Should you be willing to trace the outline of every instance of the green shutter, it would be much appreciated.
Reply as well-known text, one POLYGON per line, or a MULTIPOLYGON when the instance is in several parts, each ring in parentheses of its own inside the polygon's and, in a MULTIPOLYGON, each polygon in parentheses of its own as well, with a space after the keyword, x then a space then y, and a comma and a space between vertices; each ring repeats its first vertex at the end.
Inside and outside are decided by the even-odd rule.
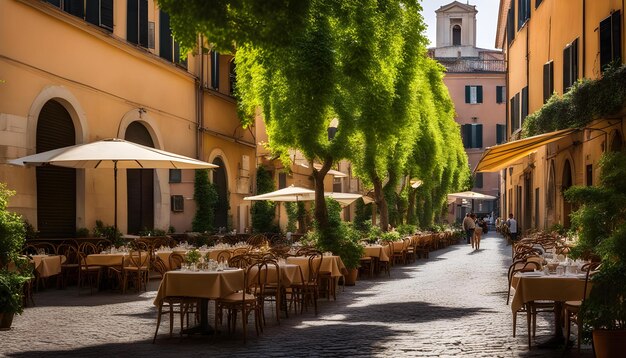
POLYGON ((477 103, 483 103, 483 90, 482 92, 483 87, 481 86, 476 86, 477 98, 477 103))
POLYGON ((464 124, 461 126, 462 134, 462 139, 464 147, 465 148, 471 148, 472 130, 472 125, 470 124, 464 124))
POLYGON ((465 103, 470 103, 470 87, 472 86, 465 86, 465 103))
POLYGON ((138 44, 139 40, 138 28, 139 24, 139 9, 137 0, 127 0, 127 41, 131 43, 138 44))
POLYGON ((170 20, 169 15, 161 10, 159 10, 159 55, 160 57, 169 61, 172 61, 172 36, 170 28, 170 20))
POLYGON ((503 103, 503 99, 502 92, 503 86, 496 86, 496 103, 503 103))
POLYGON ((139 3, 139 45, 145 48, 149 48, 148 39, 148 0, 140 0, 139 3))
POLYGON ((483 146, 482 142, 483 132, 483 125, 481 124, 476 124, 475 126, 474 124, 476 134, 475 138, 476 136, 475 148, 482 148, 483 146))

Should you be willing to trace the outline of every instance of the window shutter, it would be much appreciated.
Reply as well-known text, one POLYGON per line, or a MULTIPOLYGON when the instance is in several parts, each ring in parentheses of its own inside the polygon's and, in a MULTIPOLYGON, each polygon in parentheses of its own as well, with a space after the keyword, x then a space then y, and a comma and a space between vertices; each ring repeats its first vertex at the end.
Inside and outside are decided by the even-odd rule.
POLYGON ((513 117, 514 115, 513 121, 513 125, 512 130, 515 131, 519 129, 519 122, 520 124, 519 115, 519 92, 515 94, 515 105, 513 109, 513 117))
POLYGON ((563 93, 567 92, 570 86, 571 76, 570 68, 571 64, 571 47, 569 46, 564 49, 563 54, 563 93))
POLYGON ((511 2, 511 7, 508 11, 507 18, 507 46, 509 47, 515 36, 514 14, 515 8, 515 1, 511 2))
POLYGON ((528 87, 524 87, 522 90, 521 101, 521 123, 523 123, 528 114, 528 87))
POLYGON ((474 148, 482 148, 483 146, 483 140, 482 142, 483 136, 483 125, 481 124, 476 124, 474 126, 476 134, 475 136, 476 140, 474 148))
POLYGON ((477 98, 477 103, 483 103, 483 90, 482 92, 483 87, 481 86, 476 86, 477 98))
POLYGON ((168 14, 160 10, 159 13, 159 42, 160 40, 159 49, 159 56, 165 60, 172 61, 172 36, 170 28, 170 20, 168 14))
POLYGON ((81 18, 84 18, 84 5, 83 0, 63 0, 64 2, 64 11, 81 18))
POLYGON ((108 29, 112 31, 114 22, 113 20, 114 0, 100 0, 100 26, 108 29))
POLYGON ((509 125, 511 129, 511 133, 515 131, 514 118, 515 118, 514 114, 515 102, 515 97, 512 97, 510 100, 509 111, 510 118, 509 119, 509 125))
POLYGON ((613 47, 612 55, 612 59, 618 62, 621 62, 621 41, 622 43, 621 36, 621 14, 619 10, 614 12, 611 16, 612 20, 612 49, 613 47))
POLYGON ((465 103, 471 103, 470 100, 470 95, 471 89, 470 87, 472 86, 465 86, 465 103))
POLYGON ((496 124, 496 144, 500 144, 504 142, 504 137, 505 133, 504 132, 505 126, 501 124, 496 124))
POLYGON ((465 148, 471 148, 472 128, 471 124, 464 124, 461 126, 462 134, 462 139, 464 147, 465 148))
POLYGON ((543 65, 543 102, 546 103, 550 96, 551 95, 549 86, 550 78, 550 63, 547 63, 543 65))
POLYGON ((612 54, 612 32, 611 23, 612 17, 609 17, 604 20, 600 22, 599 29, 600 53, 600 67, 603 72, 607 65, 611 62, 612 54))
POLYGON ((215 51, 212 51, 211 60, 211 85, 213 89, 219 89, 219 53, 215 51))
POLYGON ((175 63, 181 63, 180 54, 180 48, 179 44, 175 41, 174 42, 174 57, 173 59, 175 63))
POLYGON ((574 84, 577 81, 578 77, 578 39, 576 39, 572 42, 570 55, 571 57, 571 69, 570 86, 574 84))
POLYGON ((85 16, 85 20, 88 22, 97 26, 100 26, 100 6, 99 1, 87 1, 86 3, 85 16))
POLYGON ((127 41, 131 43, 137 44, 139 43, 138 30, 139 22, 138 17, 139 15, 138 0, 127 0, 127 41))
POLYGON ((474 187, 479 188, 483 188, 483 173, 481 172, 477 172, 479 173, 475 173, 474 183, 474 187))
POLYGON ((148 0, 140 0, 139 3, 139 43, 142 47, 149 48, 148 25, 148 0))
POLYGON ((55 6, 60 8, 61 6, 61 0, 45 0, 49 3, 55 6))
POLYGON ((503 90, 503 86, 496 86, 496 103, 502 103, 503 101, 503 93, 502 95, 503 90))

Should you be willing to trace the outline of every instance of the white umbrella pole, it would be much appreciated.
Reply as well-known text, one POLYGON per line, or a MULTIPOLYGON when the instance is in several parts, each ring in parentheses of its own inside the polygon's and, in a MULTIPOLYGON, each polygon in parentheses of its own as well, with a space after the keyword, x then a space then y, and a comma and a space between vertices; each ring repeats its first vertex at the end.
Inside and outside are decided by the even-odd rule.
POLYGON ((117 233, 117 161, 114 161, 114 227, 117 233))

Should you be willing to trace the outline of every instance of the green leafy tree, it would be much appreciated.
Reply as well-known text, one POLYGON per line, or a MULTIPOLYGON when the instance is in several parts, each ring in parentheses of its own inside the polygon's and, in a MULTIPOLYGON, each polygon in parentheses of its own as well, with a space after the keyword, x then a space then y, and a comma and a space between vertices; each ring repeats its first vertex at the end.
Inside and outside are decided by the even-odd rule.
MULTIPOLYGON (((252 205, 251 211, 252 221, 252 230, 257 233, 270 232, 278 232, 278 227, 275 222, 275 210, 276 206, 274 202, 268 201, 255 201, 252 205)), ((275 188, 275 184, 272 177, 271 172, 260 165, 257 169, 256 180, 257 194, 261 194, 273 191, 275 188)))
POLYGON ((572 215, 572 224, 579 236, 577 244, 570 254, 574 257, 600 258, 603 263, 598 273, 593 278, 593 286, 588 298, 582 303, 581 314, 584 330, 599 329, 626 329, 626 323, 626 266, 626 208, 624 204, 626 197, 626 153, 605 153, 600 162, 601 173, 599 186, 573 186, 565 192, 565 199, 580 206, 572 215))
MULTIPOLYGON (((297 149, 311 162, 321 162, 321 169, 313 169, 316 195, 315 219, 321 227, 328 227, 329 220, 325 201, 323 179, 334 162, 344 158, 359 162, 353 153, 364 153, 360 162, 364 177, 369 177, 375 188, 382 224, 386 227, 387 211, 382 188, 385 181, 391 179, 390 188, 406 173, 402 167, 414 142, 416 122, 417 80, 420 67, 426 63, 422 33, 423 27, 418 1, 336 0, 274 1, 260 3, 250 0, 213 2, 209 6, 204 0, 190 0, 183 2, 160 0, 159 4, 169 13, 176 38, 185 47, 193 50, 199 33, 219 49, 231 50, 236 43, 237 93, 240 116, 245 126, 252 124, 259 109, 266 124, 269 148, 287 164, 289 150, 297 149), (333 139, 328 138, 327 128, 332 120, 338 120, 337 132, 333 139)), ((453 179, 459 176, 451 168, 448 175, 453 179)), ((438 190, 438 197, 448 185, 438 190)))
POLYGON ((196 232, 210 232, 214 230, 215 207, 218 201, 218 194, 213 184, 209 180, 209 173, 208 169, 197 169, 195 172, 194 199, 196 203, 196 212, 192 224, 192 230, 196 232))

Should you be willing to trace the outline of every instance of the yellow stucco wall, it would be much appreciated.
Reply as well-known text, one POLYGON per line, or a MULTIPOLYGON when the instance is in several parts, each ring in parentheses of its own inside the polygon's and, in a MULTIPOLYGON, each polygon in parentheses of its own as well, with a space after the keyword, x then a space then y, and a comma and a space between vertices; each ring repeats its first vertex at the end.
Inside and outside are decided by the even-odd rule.
MULTIPOLYGON (((229 56, 220 56, 220 90, 203 97, 204 130, 222 135, 220 142, 209 137, 199 153, 197 92, 196 79, 200 73, 199 57, 190 56, 187 70, 158 57, 158 9, 153 1, 149 1, 149 20, 156 22, 155 50, 144 49, 126 42, 126 2, 116 0, 114 10, 114 30, 111 34, 42 1, 0 0, 0 84, 0 162, 35 153, 37 119, 42 106, 50 99, 57 100, 69 111, 76 129, 76 143, 86 143, 109 137, 124 137, 127 126, 138 120, 148 129, 155 147, 188 156, 208 160, 210 154, 218 149, 226 155, 235 174, 242 155, 247 154, 254 169, 255 143, 253 134, 240 128, 236 113, 236 103, 229 95, 228 66, 229 56)), ((93 228, 97 219, 113 224, 113 170, 87 169, 77 171, 77 227, 93 228)), ((193 197, 193 171, 183 171, 183 183, 170 186, 168 169, 155 170, 154 214, 155 228, 166 229, 172 224, 178 231, 190 230, 195 206, 187 199, 184 214, 170 212, 170 194, 180 194, 187 198, 193 197)), ((36 225, 37 221, 35 168, 24 169, 0 163, 0 180, 18 192, 10 204, 11 209, 23 214, 28 221, 36 225)), ((126 174, 121 170, 118 179, 118 226, 124 233, 126 228, 126 174)), ((231 208, 239 205, 238 196, 233 194, 231 208)))
MULTIPOLYGON (((618 0, 592 1, 544 0, 537 9, 532 3, 530 20, 517 31, 509 49, 504 41, 504 50, 508 59, 508 99, 529 85, 529 114, 539 109, 543 104, 543 65, 550 60, 554 61, 554 89, 559 95, 563 95, 563 49, 578 37, 578 77, 596 78, 600 76, 598 27, 600 22, 610 15, 612 11, 621 10, 623 27, 623 2, 618 0), (583 31, 583 16, 585 24, 583 31), (527 78, 527 64, 529 69, 527 78)), ((588 185, 586 170, 589 164, 592 169, 592 183, 596 184, 598 180, 598 161, 612 135, 625 132, 621 114, 616 120, 598 119, 586 127, 597 129, 580 131, 569 137, 545 146, 506 169, 507 175, 501 184, 501 191, 507 195, 500 214, 504 217, 511 211, 521 222, 523 229, 546 229, 555 224, 569 225, 569 204, 564 201, 562 194, 565 162, 571 164, 573 185, 588 185), (556 198, 554 208, 549 208, 547 196, 550 166, 554 162, 556 198), (532 200, 528 201, 524 196, 528 177, 531 177, 532 200), (515 192, 522 187, 521 201, 515 192), (535 189, 539 189, 539 203, 535 197, 535 189)), ((622 53, 626 40, 622 26, 622 53)), ((499 11, 508 11, 508 0, 499 11)), ((515 20, 519 10, 516 5, 515 20)), ((507 18, 500 13, 500 19, 507 18)))

